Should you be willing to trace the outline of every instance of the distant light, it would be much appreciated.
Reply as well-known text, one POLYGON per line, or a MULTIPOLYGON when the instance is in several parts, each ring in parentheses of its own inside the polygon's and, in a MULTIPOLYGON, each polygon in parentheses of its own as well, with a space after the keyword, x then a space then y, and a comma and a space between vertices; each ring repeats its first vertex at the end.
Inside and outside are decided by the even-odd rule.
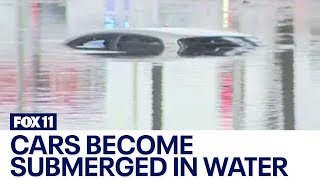
POLYGON ((129 22, 125 22, 124 26, 126 27, 124 28, 129 28, 130 27, 129 22))
POLYGON ((107 11, 114 11, 115 9, 115 0, 106 0, 106 5, 107 11))
POLYGON ((105 28, 115 28, 116 26, 116 22, 114 18, 110 17, 106 17, 105 22, 105 28))
POLYGON ((39 24, 39 19, 40 7, 38 3, 32 3, 31 6, 32 19, 35 26, 38 26, 39 24))
POLYGON ((229 26, 229 0, 223 0, 223 28, 228 28, 229 26))

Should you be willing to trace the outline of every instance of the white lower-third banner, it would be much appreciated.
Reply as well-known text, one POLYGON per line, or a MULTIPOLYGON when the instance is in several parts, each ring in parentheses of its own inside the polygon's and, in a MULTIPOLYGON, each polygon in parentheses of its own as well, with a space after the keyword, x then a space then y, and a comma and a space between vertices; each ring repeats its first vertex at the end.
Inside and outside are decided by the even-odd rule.
POLYGON ((145 178, 162 179, 255 179, 288 179, 292 180, 299 179, 319 179, 320 145, 320 132, 316 131, 92 131, 22 130, 0 131, 1 152, 0 156, 0 177, 5 180, 16 179, 69 179, 103 179, 107 178, 118 179, 122 178, 137 179, 145 178))

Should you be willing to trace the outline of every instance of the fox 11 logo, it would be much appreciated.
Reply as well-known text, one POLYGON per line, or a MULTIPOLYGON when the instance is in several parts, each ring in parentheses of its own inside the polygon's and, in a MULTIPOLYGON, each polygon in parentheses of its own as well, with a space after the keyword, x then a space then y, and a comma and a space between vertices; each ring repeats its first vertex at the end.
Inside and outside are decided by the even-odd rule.
POLYGON ((11 113, 10 116, 10 130, 57 130, 57 114, 53 113, 11 113))

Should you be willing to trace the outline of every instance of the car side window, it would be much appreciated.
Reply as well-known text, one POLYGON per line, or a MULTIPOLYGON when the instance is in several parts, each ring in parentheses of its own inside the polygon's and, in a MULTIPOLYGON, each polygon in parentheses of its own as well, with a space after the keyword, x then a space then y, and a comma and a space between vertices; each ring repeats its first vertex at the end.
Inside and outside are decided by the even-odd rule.
POLYGON ((102 49, 106 48, 106 41, 104 40, 93 40, 91 41, 85 42, 81 45, 79 45, 76 47, 83 48, 93 48, 102 49))
POLYGON ((164 50, 164 45, 162 41, 158 38, 142 35, 136 35, 131 34, 131 35, 122 35, 117 45, 117 50, 126 52, 126 55, 133 56, 151 56, 160 55, 164 50))

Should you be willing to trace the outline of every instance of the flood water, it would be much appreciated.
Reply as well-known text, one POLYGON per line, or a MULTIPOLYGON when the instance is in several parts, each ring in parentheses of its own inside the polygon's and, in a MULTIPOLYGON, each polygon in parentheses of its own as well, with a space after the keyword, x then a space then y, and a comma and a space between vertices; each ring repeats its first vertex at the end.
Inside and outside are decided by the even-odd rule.
POLYGON ((183 129, 187 130, 276 129, 320 129, 320 17, 319 12, 320 0, 201 0, 197 1, 185 0, 155 0, 151 1, 133 0, 95 0, 43 1, 36 3, 20 0, 0 0, 0 129, 9 129, 9 112, 49 112, 58 113, 58 129, 183 129), (255 36, 263 42, 264 46, 243 56, 231 57, 223 57, 152 60, 154 59, 132 60, 128 59, 120 61, 105 58, 82 55, 72 52, 61 45, 67 38, 75 34, 87 32, 94 29, 108 28, 151 27, 169 26, 190 27, 237 31, 255 36))

